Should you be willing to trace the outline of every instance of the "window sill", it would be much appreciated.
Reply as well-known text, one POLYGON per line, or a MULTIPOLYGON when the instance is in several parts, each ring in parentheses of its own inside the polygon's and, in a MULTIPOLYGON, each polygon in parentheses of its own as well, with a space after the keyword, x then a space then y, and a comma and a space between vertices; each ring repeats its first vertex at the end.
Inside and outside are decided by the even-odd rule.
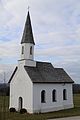
POLYGON ((53 102, 53 103, 58 101, 55 101, 57 100, 51 102, 53 102))
POLYGON ((40 102, 43 103, 47 103, 45 102, 40 102))

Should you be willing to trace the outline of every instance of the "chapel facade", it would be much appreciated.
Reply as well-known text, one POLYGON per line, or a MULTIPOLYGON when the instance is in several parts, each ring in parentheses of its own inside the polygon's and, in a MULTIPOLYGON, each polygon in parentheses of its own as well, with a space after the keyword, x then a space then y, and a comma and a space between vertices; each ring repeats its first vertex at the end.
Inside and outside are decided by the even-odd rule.
POLYGON ((29 11, 28 10, 27 18, 21 42, 21 53, 20 51, 21 57, 19 61, 18 59, 18 65, 15 69, 9 81, 10 85, 10 99, 9 108, 14 108, 17 110, 15 111, 20 111, 20 109, 24 108, 26 109, 28 113, 41 113, 55 111, 64 109, 73 108, 73 96, 72 87, 73 81, 69 75, 65 72, 63 68, 54 68, 54 67, 51 63, 47 62, 43 62, 37 61, 34 60, 34 48, 35 44, 33 35, 31 22, 30 15, 29 11))

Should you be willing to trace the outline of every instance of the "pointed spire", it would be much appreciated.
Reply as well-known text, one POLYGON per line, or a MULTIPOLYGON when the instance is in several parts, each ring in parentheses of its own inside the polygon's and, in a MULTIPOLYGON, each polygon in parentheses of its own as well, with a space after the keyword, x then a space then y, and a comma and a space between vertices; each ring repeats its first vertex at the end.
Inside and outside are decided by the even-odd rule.
POLYGON ((28 11, 27 20, 26 21, 24 30, 22 38, 21 44, 24 43, 31 43, 35 45, 33 34, 32 29, 30 17, 29 10, 28 11))

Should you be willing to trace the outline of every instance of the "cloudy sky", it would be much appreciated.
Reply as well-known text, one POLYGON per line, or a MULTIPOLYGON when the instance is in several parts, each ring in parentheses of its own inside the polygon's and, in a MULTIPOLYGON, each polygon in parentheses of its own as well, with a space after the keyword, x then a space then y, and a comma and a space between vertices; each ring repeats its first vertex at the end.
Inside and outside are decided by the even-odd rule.
POLYGON ((0 0, 0 82, 2 82, 4 77, 4 72, 5 70, 5 75, 7 82, 12 72, 17 64, 17 60, 20 59, 20 43, 22 36, 23 31, 25 22, 26 21, 27 11, 28 6, 30 6, 30 13, 32 24, 35 42, 36 43, 35 50, 35 60, 46 61, 50 62, 52 63, 54 67, 63 67, 66 71, 76 83, 80 83, 80 0, 0 0))

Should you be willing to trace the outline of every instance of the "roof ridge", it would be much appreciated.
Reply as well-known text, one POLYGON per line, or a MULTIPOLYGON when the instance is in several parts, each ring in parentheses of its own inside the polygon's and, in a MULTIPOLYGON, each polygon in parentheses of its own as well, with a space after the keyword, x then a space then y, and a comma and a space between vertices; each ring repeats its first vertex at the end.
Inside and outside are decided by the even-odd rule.
POLYGON ((51 62, 43 61, 35 61, 38 63, 48 63, 53 64, 51 62))

